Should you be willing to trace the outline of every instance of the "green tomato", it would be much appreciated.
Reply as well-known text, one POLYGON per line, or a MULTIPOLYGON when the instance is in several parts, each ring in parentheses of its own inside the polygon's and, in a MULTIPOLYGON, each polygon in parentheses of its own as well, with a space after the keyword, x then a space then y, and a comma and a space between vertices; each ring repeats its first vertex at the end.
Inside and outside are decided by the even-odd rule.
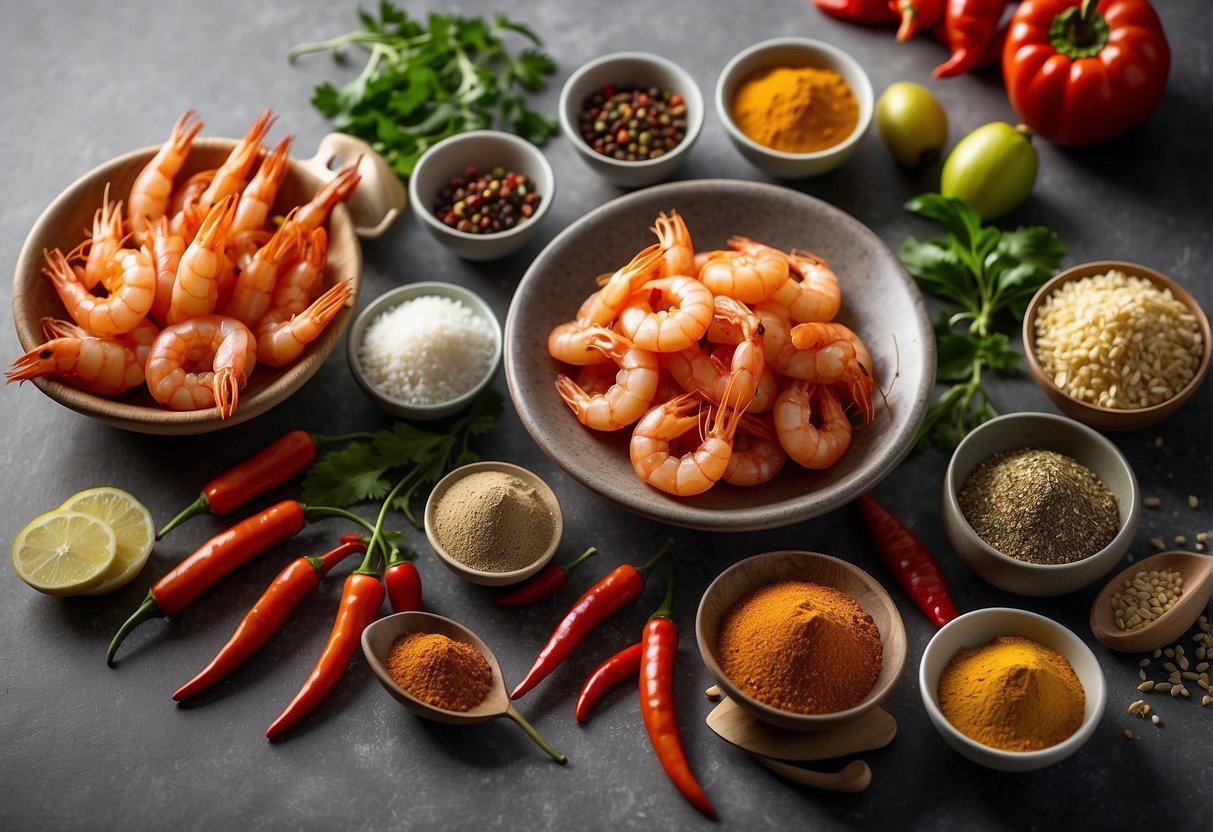
POLYGON ((948 121, 945 111, 929 90, 914 82, 898 82, 889 86, 876 103, 874 114, 880 136, 896 162, 904 167, 914 167, 937 159, 946 145, 948 133, 948 121))
POLYGON ((966 199, 984 221, 990 221, 1006 214, 1022 203, 1030 193, 1037 175, 1038 155, 1030 141, 1031 131, 1022 125, 1017 127, 1005 122, 992 122, 979 127, 959 141, 946 160, 942 170, 940 194, 966 199))

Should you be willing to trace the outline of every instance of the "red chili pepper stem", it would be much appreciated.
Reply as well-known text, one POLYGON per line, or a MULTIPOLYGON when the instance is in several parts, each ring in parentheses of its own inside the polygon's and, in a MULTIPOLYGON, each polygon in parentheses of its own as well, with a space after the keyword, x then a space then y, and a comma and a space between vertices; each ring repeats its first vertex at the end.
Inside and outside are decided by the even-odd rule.
POLYGON ((573 571, 598 552, 596 547, 590 546, 586 551, 573 560, 566 564, 558 565, 558 568, 564 573, 566 577, 571 576, 573 571))
POLYGON ((658 618, 664 618, 672 620, 672 615, 674 595, 674 568, 673 561, 667 561, 667 583, 665 593, 662 601, 658 608, 652 613, 648 620, 651 621, 658 618))
POLYGON ((676 542, 672 538, 668 538, 663 545, 653 558, 641 566, 636 568, 636 571, 640 576, 643 581, 647 581, 647 579, 652 570, 666 557, 676 542))
POLYGON ((537 731, 517 710, 511 703, 505 714, 511 719, 542 749, 554 760, 561 765, 567 764, 568 760, 567 756, 557 750, 548 743, 537 731))

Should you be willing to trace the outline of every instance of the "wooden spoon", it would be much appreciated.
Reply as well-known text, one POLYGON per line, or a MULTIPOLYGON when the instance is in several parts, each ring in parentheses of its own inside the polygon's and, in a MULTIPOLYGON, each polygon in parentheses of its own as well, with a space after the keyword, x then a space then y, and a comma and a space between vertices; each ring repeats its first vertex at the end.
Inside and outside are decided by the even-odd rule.
POLYGON ((1117 651, 1140 653, 1163 647, 1179 639, 1204 610, 1213 592, 1213 557, 1181 551, 1171 551, 1158 554, 1132 564, 1117 575, 1103 588, 1094 601, 1090 612, 1089 621, 1093 635, 1103 645, 1117 651), (1166 569, 1178 571, 1183 579, 1181 594, 1172 608, 1145 625, 1133 630, 1123 630, 1116 626, 1111 600, 1114 593, 1141 571, 1162 571, 1166 569))
POLYGON ((781 730, 756 719, 727 697, 707 717, 707 725, 723 739, 753 754, 778 760, 801 761, 831 759, 863 751, 881 748, 889 744, 896 734, 897 724, 893 716, 880 708, 875 708, 843 725, 819 732, 803 733, 781 730))
POLYGON ((806 769, 756 754, 751 754, 755 759, 770 770, 792 781, 812 787, 848 793, 856 793, 865 790, 870 784, 872 777, 871 771, 867 764, 860 760, 854 760, 838 772, 822 772, 806 769))

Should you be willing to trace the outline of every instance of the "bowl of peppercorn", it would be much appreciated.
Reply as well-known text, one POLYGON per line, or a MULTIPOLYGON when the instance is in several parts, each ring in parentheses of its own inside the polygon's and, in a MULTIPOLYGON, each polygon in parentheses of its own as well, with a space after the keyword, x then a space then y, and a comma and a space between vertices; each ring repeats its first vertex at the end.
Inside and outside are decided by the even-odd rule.
POLYGON ((616 185, 631 188, 641 187, 665 180, 686 159, 701 129, 704 115, 703 97, 693 79, 682 67, 658 55, 636 52, 622 52, 602 56, 583 65, 571 75, 562 88, 558 109, 562 131, 579 155, 592 169, 616 185))
POLYGON ((1120 561, 1132 543, 1140 517, 1141 497, 1133 470, 1121 451, 1102 434, 1074 420, 1053 414, 1026 412, 1003 415, 982 424, 967 435, 955 450, 944 478, 942 511, 945 533, 957 555, 972 571, 992 585, 1024 596, 1047 597, 1072 593, 1105 577, 1120 561))
POLYGON ((483 130, 454 135, 434 145, 420 157, 409 180, 410 204, 419 222, 456 256, 469 260, 484 261, 502 258, 521 248, 534 236, 555 195, 555 176, 544 154, 527 140, 505 131, 483 130))

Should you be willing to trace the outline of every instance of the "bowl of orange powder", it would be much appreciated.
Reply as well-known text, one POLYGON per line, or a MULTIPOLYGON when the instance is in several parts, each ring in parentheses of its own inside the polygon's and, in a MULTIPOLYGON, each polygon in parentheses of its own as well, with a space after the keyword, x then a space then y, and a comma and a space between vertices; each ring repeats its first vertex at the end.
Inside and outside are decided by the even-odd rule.
POLYGON ((696 618, 696 635, 701 657, 722 690, 749 714, 768 724, 794 731, 821 731, 851 721, 879 705, 892 691, 903 670, 906 658, 906 632, 895 603, 874 578, 850 563, 828 555, 805 551, 777 551, 746 558, 722 572, 704 592, 696 618))

